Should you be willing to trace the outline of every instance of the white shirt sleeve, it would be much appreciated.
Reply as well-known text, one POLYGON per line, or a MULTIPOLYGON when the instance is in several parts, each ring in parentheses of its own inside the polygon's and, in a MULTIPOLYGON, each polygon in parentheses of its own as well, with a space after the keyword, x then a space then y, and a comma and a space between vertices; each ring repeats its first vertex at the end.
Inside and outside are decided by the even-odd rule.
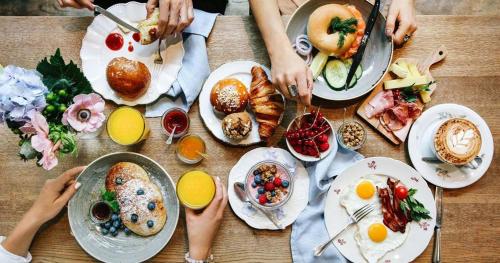
POLYGON ((19 256, 12 253, 6 250, 1 244, 6 238, 7 237, 1 236, 0 237, 0 262, 5 263, 27 263, 32 261, 32 257, 30 253, 28 251, 28 255, 25 257, 19 256))

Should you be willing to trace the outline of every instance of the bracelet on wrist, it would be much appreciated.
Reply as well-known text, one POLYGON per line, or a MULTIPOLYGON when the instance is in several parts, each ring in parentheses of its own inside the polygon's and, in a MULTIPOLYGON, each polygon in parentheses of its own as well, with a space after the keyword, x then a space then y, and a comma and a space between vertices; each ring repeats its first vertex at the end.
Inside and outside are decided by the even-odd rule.
POLYGON ((191 258, 189 253, 188 251, 185 255, 185 262, 188 263, 213 263, 214 261, 212 253, 207 259, 203 260, 196 260, 191 258))

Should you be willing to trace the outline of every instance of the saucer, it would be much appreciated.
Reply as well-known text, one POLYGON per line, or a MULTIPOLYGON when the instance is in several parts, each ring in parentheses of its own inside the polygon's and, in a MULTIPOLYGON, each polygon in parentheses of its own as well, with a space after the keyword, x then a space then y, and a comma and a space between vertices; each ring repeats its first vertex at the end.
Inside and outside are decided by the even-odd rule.
POLYGON ((420 172, 427 181, 435 185, 445 188, 461 188, 472 184, 478 180, 485 174, 491 163, 494 151, 493 138, 490 130, 485 121, 475 112, 467 107, 455 104, 440 104, 427 109, 417 120, 413 125, 410 132, 408 142, 408 150, 412 163, 416 170, 420 172), (478 128, 480 132, 482 140, 481 150, 478 155, 483 158, 481 165, 476 169, 472 169, 463 167, 459 167, 444 163, 430 163, 422 161, 422 157, 435 157, 431 147, 433 132, 438 125, 451 118, 464 118, 473 122, 478 128))
POLYGON ((278 230, 278 228, 262 213, 247 203, 241 202, 234 190, 233 186, 235 182, 244 182, 247 174, 250 168, 259 162, 269 160, 273 160, 281 163, 288 168, 291 174, 294 178, 294 189, 288 202, 281 207, 273 211, 276 217, 284 227, 291 225, 307 205, 308 201, 309 185, 309 176, 303 164, 292 156, 288 151, 279 148, 265 147, 261 147, 248 152, 240 158, 240 159, 230 171, 228 179, 228 194, 230 206, 236 215, 250 226, 257 229, 278 230))

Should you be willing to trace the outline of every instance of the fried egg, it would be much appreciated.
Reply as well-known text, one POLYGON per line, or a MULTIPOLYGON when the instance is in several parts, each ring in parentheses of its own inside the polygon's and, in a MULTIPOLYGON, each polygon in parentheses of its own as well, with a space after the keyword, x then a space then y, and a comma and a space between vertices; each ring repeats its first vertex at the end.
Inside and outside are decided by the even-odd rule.
POLYGON ((406 233, 394 232, 384 225, 383 220, 382 209, 376 187, 387 188, 387 177, 380 175, 366 175, 361 177, 355 182, 342 191, 340 198, 340 203, 346 210, 349 215, 351 215, 366 204, 374 204, 376 209, 357 223, 354 233, 356 241, 361 253, 366 260, 371 263, 376 262, 383 257, 390 251, 395 249, 403 244, 409 232, 409 223, 405 232, 406 233))

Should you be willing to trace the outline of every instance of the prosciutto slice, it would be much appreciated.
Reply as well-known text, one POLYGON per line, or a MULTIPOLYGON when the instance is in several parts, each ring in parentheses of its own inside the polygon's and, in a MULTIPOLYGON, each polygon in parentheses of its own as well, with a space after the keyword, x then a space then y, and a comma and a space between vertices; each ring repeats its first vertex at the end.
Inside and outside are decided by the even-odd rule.
POLYGON ((402 102, 398 104, 398 105, 386 110, 381 116, 380 120, 384 127, 389 131, 394 131, 392 132, 398 131, 404 128, 409 128, 408 126, 421 114, 421 110, 416 103, 410 103, 402 102))
POLYGON ((373 118, 371 117, 376 116, 382 113, 386 110, 395 106, 394 98, 392 90, 383 90, 376 94, 365 107, 365 113, 368 118, 373 118))

